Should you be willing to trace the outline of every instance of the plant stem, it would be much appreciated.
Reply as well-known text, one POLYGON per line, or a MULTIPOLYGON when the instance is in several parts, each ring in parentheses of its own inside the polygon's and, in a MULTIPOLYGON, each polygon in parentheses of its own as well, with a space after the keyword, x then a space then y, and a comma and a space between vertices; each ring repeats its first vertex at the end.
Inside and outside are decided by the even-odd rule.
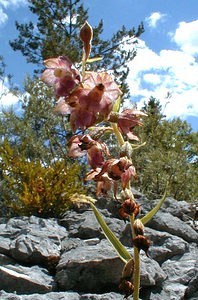
MULTIPOLYGON (((140 259, 139 252, 138 248, 134 246, 134 279, 133 283, 134 287, 133 300, 139 300, 139 296, 140 282, 140 259)), ((132 233, 134 239, 136 235, 133 228, 134 220, 134 215, 131 215, 130 218, 132 233)))
MULTIPOLYGON (((134 287, 133 300, 139 300, 139 296, 140 280, 140 259, 139 252, 138 248, 134 246, 134 279, 133 283, 134 287)), ((122 135, 118 129, 117 124, 115 123, 111 123, 113 129, 118 141, 121 147, 124 143, 124 140, 122 135)), ((135 238, 136 234, 135 235, 133 224, 134 226, 134 216, 133 213, 130 217, 130 219, 132 234, 133 238, 135 238)), ((130 188, 130 183, 129 183, 127 188, 130 188)))
POLYGON ((118 141, 121 147, 124 143, 124 140, 122 136, 122 135, 118 129, 118 128, 116 123, 111 123, 111 125, 113 129, 118 141))
POLYGON ((133 300, 138 300, 139 298, 140 279, 140 262, 139 251, 135 246, 134 248, 134 257, 135 265, 134 280, 133 285, 134 283, 134 287, 133 300))

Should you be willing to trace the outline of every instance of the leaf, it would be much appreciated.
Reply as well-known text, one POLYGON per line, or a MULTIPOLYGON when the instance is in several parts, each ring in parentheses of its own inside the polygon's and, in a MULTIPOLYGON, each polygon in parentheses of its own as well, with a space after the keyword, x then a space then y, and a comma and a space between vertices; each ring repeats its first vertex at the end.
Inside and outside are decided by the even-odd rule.
POLYGON ((87 59, 86 63, 87 61, 87 63, 91 63, 99 61, 103 59, 103 57, 95 57, 87 59))
POLYGON ((130 260, 132 259, 132 257, 131 255, 118 239, 107 225, 102 216, 97 209, 93 203, 90 203, 92 209, 94 213, 96 218, 100 225, 102 229, 104 234, 113 247, 120 257, 125 264, 130 260))
POLYGON ((142 218, 140 220, 142 223, 144 225, 150 221, 152 217, 156 214, 161 207, 166 197, 167 191, 167 189, 168 183, 167 183, 165 191, 163 196, 156 206, 148 213, 142 218))
POLYGON ((119 96, 116 101, 113 107, 113 112, 119 112, 120 108, 121 101, 121 97, 119 96))

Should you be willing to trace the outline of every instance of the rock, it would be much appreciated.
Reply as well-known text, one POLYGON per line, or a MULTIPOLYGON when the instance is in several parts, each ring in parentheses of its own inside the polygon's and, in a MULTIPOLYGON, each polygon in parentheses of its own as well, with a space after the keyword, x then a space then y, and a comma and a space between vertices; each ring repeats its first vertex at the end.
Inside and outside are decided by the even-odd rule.
POLYGON ((140 274, 141 284, 142 288, 149 286, 161 286, 162 282, 166 279, 167 275, 166 274, 156 261, 147 257, 146 255, 141 255, 141 265, 140 274))
MULTIPOLYGON (((57 268, 56 280, 58 287, 62 290, 73 290, 82 292, 91 291, 95 291, 99 292, 110 289, 113 290, 117 290, 124 265, 115 252, 112 247, 106 240, 102 240, 100 243, 96 242, 96 244, 84 244, 76 242, 75 246, 72 248, 69 247, 62 255, 57 268)), ((142 286, 161 285, 162 281, 166 279, 166 275, 157 262, 141 254, 141 282, 142 286)))
POLYGON ((5 300, 123 300, 123 296, 119 294, 113 292, 111 293, 107 293, 99 295, 100 294, 80 294, 73 292, 61 292, 57 293, 55 292, 51 292, 45 295, 38 294, 28 295, 22 295, 18 296, 15 294, 7 293, 3 291, 0 291, 0 299, 5 300))
POLYGON ((18 294, 25 293, 29 294, 36 293, 46 293, 52 291, 54 285, 54 281, 52 277, 48 273, 46 269, 41 268, 38 266, 27 267, 16 264, 14 260, 5 256, 4 258, 1 254, 0 278, 0 289, 6 290, 8 292, 15 292, 15 290, 18 294))
POLYGON ((99 244, 91 245, 84 243, 84 245, 79 245, 79 247, 66 251, 62 254, 61 258, 57 267, 56 280, 58 287, 62 290, 71 290, 82 292, 96 292, 98 293, 105 290, 109 291, 117 289, 121 276, 124 264, 119 258, 116 253, 111 246, 106 240, 102 240, 99 244))
MULTIPOLYGON (((151 242, 151 245, 149 249, 149 256, 159 263, 160 264, 166 260, 169 259, 174 256, 184 254, 188 249, 188 243, 181 238, 178 237, 174 235, 172 235, 164 231, 158 231, 148 227, 145 227, 145 236, 147 236, 151 242)), ((127 223, 125 228, 123 232, 122 231, 121 241, 125 246, 130 247, 132 246, 131 227, 129 223, 127 223)))
POLYGON ((159 212, 148 222, 147 226, 160 231, 164 231, 182 238, 186 241, 191 243, 193 242, 197 242, 198 240, 198 234, 194 229, 184 222, 177 217, 172 216, 170 213, 160 212, 159 212))
MULTIPOLYGON (((79 300, 109 300, 113 299, 120 300, 124 298, 119 292, 118 287, 124 265, 113 248, 106 239, 98 224, 90 207, 88 205, 67 212, 62 220, 48 219, 43 219, 35 217, 23 217, 6 220, 2 219, 0 226, 0 290, 0 299, 5 300, 58 300, 62 299, 79 300)), ((197 245, 198 237, 197 232, 188 224, 192 214, 190 205, 184 201, 178 202, 171 198, 167 198, 162 208, 153 219, 145 226, 145 234, 151 241, 148 257, 140 250, 141 274, 141 283, 140 298, 146 300, 185 300, 193 300, 198 299, 198 251, 197 245)), ((108 200, 106 205, 106 199, 101 198, 98 203, 99 210, 102 214, 104 219, 111 229, 132 254, 133 253, 130 224, 120 219, 118 212, 119 202, 108 200)), ((156 201, 148 201, 145 196, 140 193, 136 192, 135 197, 141 205, 141 217, 155 205, 156 201)))
MULTIPOLYGON (((193 300, 193 294, 195 295, 197 294, 198 278, 198 259, 197 261, 198 253, 198 249, 191 246, 188 252, 179 258, 175 258, 168 260, 162 264, 162 268, 167 275, 167 279, 162 283, 162 289, 160 293, 155 293, 151 292, 149 299, 154 300, 162 299, 165 300, 173 299, 174 300, 180 300, 189 299, 193 300)), ((198 298, 195 297, 194 300, 198 298)))
POLYGON ((31 264, 37 264, 48 265, 50 259, 53 258, 58 261, 60 257, 61 245, 61 241, 67 234, 65 228, 58 225, 57 221, 52 219, 50 220, 46 220, 38 218, 31 216, 33 217, 27 218, 28 217, 16 218, 10 219, 4 228, 1 233, 1 253, 8 255, 15 259, 16 261, 31 264))
POLYGON ((163 204, 162 208, 161 209, 162 212, 167 212, 185 222, 187 222, 194 217, 195 212, 191 204, 190 204, 185 201, 178 201, 174 199, 171 197, 167 197, 163 204))
POLYGON ((69 237, 73 238, 88 239, 98 237, 102 238, 103 236, 99 225, 92 211, 93 210, 89 210, 81 213, 77 213, 73 210, 67 212, 66 213, 63 219, 61 219, 59 223, 60 225, 65 227, 69 233, 69 237))
MULTIPOLYGON (((89 210, 81 213, 77 213, 73 210, 67 212, 64 217, 60 222, 60 225, 65 227, 69 233, 69 237, 74 238, 72 237, 83 239, 101 238, 99 239, 105 238, 103 233, 100 227, 92 210, 89 210)), ((125 226, 125 224, 123 220, 115 219, 117 218, 110 217, 106 210, 101 210, 99 209, 105 221, 112 231, 119 237, 125 226)))

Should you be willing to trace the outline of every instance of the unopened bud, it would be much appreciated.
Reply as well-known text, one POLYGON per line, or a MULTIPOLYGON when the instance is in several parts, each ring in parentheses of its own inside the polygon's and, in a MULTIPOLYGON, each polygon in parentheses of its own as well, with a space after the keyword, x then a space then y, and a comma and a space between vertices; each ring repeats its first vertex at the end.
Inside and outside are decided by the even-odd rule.
POLYGON ((134 227, 134 231, 136 235, 144 235, 144 226, 140 219, 136 219, 138 220, 135 220, 133 227, 134 227))
POLYGON ((122 280, 119 286, 119 290, 120 289, 123 294, 124 292, 124 298, 128 298, 129 296, 133 294, 134 288, 133 284, 129 281, 125 280, 122 280))
POLYGON ((148 250, 150 246, 150 240, 146 237, 142 235, 140 235, 136 236, 133 240, 133 243, 136 248, 138 248, 139 252, 142 248, 143 252, 144 250, 145 252, 148 257, 148 250))
POLYGON ((131 145, 128 141, 124 143, 121 149, 120 156, 120 157, 127 156, 130 160, 132 156, 132 150, 133 152, 132 147, 131 145))
POLYGON ((93 36, 93 30, 92 28, 87 21, 86 21, 82 27, 81 26, 80 34, 80 38, 83 43, 85 55, 85 62, 88 58, 90 53, 91 47, 91 43, 93 36))

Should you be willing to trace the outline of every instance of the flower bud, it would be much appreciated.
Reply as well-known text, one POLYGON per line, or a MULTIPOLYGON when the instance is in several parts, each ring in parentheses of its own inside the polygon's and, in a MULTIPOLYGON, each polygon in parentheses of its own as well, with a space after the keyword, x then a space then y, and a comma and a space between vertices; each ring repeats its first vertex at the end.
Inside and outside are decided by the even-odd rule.
POLYGON ((134 227, 134 231, 136 235, 144 235, 144 226, 141 221, 142 220, 139 219, 135 220, 133 227, 134 227))
POLYGON ((124 298, 128 298, 129 296, 133 294, 134 288, 133 284, 131 282, 126 280, 122 280, 119 286, 119 288, 124 295, 125 295, 124 298))
POLYGON ((140 210, 140 205, 136 204, 136 205, 133 212, 134 216, 134 218, 139 214, 140 210))
POLYGON ((93 36, 93 30, 92 28, 87 21, 86 21, 82 27, 81 26, 80 34, 80 38, 83 43, 85 54, 85 62, 88 58, 90 53, 91 47, 91 43, 93 36))
POLYGON ((125 142, 122 146, 120 154, 120 157, 126 156, 130 159, 132 155, 132 150, 133 152, 131 144, 127 141, 128 142, 125 142))
POLYGON ((131 215, 132 215, 133 212, 136 206, 136 202, 135 201, 130 199, 126 199, 122 204, 121 208, 119 210, 119 214, 122 218, 126 218, 131 215))
POLYGON ((150 246, 150 240, 144 236, 143 235, 139 235, 137 236, 133 239, 133 243, 135 247, 137 247, 139 251, 141 250, 145 251, 145 252, 148 257, 148 250, 150 246))

